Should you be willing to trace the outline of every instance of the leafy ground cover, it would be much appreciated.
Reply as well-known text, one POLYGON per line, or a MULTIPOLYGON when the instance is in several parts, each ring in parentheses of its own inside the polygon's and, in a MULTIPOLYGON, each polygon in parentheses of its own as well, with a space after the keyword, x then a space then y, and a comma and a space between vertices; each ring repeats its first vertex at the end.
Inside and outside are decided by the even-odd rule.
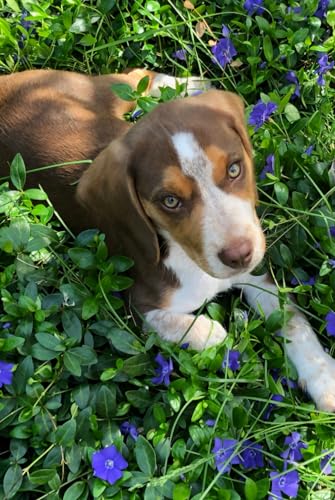
MULTIPOLYGON (((161 342, 154 333, 144 334, 125 313, 119 293, 132 284, 126 273, 132 262, 122 256, 108 256, 103 234, 91 229, 74 238, 61 226, 41 189, 24 189, 25 169, 19 156, 11 167, 11 180, 2 179, 0 190, 1 307, 0 370, 0 497, 6 499, 121 499, 226 500, 271 498, 334 499, 335 416, 317 411, 311 401, 296 385, 296 374, 283 352, 281 337, 272 335, 280 326, 282 314, 278 310, 267 320, 249 309, 239 294, 223 295, 205 306, 208 315, 223 322, 230 333, 224 345, 199 353, 161 342)), ((280 2, 269 0, 176 1, 54 0, 30 1, 0 0, 0 65, 2 73, 40 67, 64 68, 89 73, 116 72, 130 66, 143 66, 181 76, 199 74, 210 79, 216 87, 236 91, 244 98, 258 175, 262 224, 267 236, 268 250, 265 262, 279 286, 283 301, 290 290, 309 318, 326 349, 334 354, 335 316, 335 242, 334 95, 335 1, 280 2)))

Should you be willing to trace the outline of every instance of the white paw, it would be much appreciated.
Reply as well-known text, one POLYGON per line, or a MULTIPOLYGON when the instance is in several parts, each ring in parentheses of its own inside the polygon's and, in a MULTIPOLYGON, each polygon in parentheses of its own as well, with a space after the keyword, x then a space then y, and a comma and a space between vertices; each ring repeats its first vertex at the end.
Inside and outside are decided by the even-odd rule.
POLYGON ((219 344, 225 340, 227 333, 221 324, 216 321, 210 319, 203 315, 200 315, 194 322, 187 334, 184 338, 183 342, 189 342, 191 348, 199 351, 212 346, 219 344))
POLYGON ((322 358, 317 360, 318 362, 314 364, 312 361, 304 376, 300 378, 300 384, 304 387, 316 404, 317 408, 322 411, 335 412, 335 360, 325 353, 324 352, 322 358))

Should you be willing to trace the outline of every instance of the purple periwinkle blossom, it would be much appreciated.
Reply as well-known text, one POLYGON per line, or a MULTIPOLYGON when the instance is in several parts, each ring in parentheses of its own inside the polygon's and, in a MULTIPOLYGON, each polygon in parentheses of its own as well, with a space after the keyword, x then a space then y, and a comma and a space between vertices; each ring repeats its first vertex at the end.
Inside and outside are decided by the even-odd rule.
POLYGON ((295 89, 291 97, 292 98, 300 97, 300 85, 297 77, 295 72, 291 70, 287 72, 285 76, 287 82, 291 83, 295 85, 295 89))
POLYGON ((258 130, 270 117, 272 113, 276 111, 278 107, 275 103, 271 102, 265 103, 263 101, 259 100, 254 106, 249 116, 248 123, 256 128, 254 130, 258 130))
POLYGON ((294 286, 301 285, 307 285, 311 286, 315 285, 316 281, 316 277, 312 276, 311 277, 307 277, 309 278, 305 280, 299 280, 295 277, 294 276, 291 280, 291 284, 294 286))
POLYGON ((135 425, 127 421, 124 421, 120 426, 120 430, 122 434, 126 436, 129 435, 136 441, 138 437, 138 431, 135 425))
POLYGON ((265 412, 264 411, 263 419, 268 421, 272 412, 277 406, 274 402, 282 402, 284 398, 282 395, 278 394, 274 394, 271 398, 271 401, 273 402, 270 402, 265 412))
POLYGON ((164 383, 167 387, 170 383, 170 375, 173 370, 173 363, 170 357, 167 361, 159 352, 155 358, 156 363, 157 361, 158 367, 155 369, 156 377, 152 378, 152 383, 155 384, 160 384, 164 383))
POLYGON ((3 329, 8 329, 12 326, 11 322, 5 322, 2 326, 3 329))
POLYGON ((304 152, 306 155, 311 156, 312 153, 314 149, 314 145, 311 145, 307 147, 304 152))
POLYGON ((172 56, 176 59, 183 61, 186 61, 186 57, 187 53, 186 49, 179 49, 172 53, 172 56))
POLYGON ((260 181, 261 180, 263 180, 267 177, 266 176, 267 173, 274 174, 274 169, 275 159, 274 154, 271 154, 267 156, 265 165, 262 170, 259 176, 260 181))
POLYGON ((328 263, 331 267, 335 268, 335 259, 330 259, 329 258, 328 263))
POLYGON ((219 64, 224 68, 227 64, 231 62, 233 58, 238 54, 235 48, 233 43, 230 38, 222 38, 216 43, 217 44, 210 49, 214 57, 213 60, 214 63, 219 64))
POLYGON ((334 237, 335 239, 335 226, 330 226, 329 229, 330 236, 334 237))
POLYGON ((26 20, 26 18, 31 14, 26 10, 24 9, 22 12, 21 17, 20 24, 24 29, 28 30, 32 27, 33 23, 32 21, 26 20))
POLYGON ((245 440, 242 444, 241 451, 240 449, 241 465, 246 469, 256 469, 264 467, 263 452, 262 453, 263 448, 261 444, 254 443, 250 440, 245 440))
POLYGON ((181 343, 180 348, 184 350, 188 349, 189 345, 189 342, 186 342, 182 344, 181 343))
POLYGON ((331 336, 335 336, 335 312, 333 311, 329 311, 326 316, 325 318, 326 322, 326 330, 328 335, 331 336))
POLYGON ((314 12, 314 16, 315 16, 321 19, 325 17, 327 13, 327 9, 329 4, 329 0, 319 0, 318 6, 316 11, 314 12))
POLYGON ((300 440, 301 436, 298 432, 292 432, 291 436, 285 437, 284 445, 288 447, 282 452, 280 456, 285 459, 288 463, 292 463, 300 461, 303 457, 303 456, 300 450, 304 448, 307 448, 307 444, 300 440))
POLYGON ((246 0, 243 5, 243 7, 247 12, 250 17, 251 15, 255 14, 259 15, 263 13, 264 9, 263 4, 263 0, 246 0))
POLYGON ((296 498, 298 493, 300 477, 297 471, 293 470, 280 475, 280 473, 275 471, 270 472, 271 484, 271 493, 269 496, 269 500, 278 500, 283 498, 282 493, 290 497, 296 498))
MULTIPOLYGON (((330 462, 334 459, 335 455, 335 452, 330 452, 332 453, 327 453, 326 455, 322 457, 320 461, 320 465, 321 473, 325 475, 329 475, 332 474, 332 466, 330 462)), ((324 450, 322 452, 324 453, 328 450, 324 450)))
MULTIPOLYGON (((144 113, 141 109, 136 109, 138 110, 133 111, 130 118, 132 122, 136 122, 144 113)), ((122 298, 122 295, 120 294, 116 297, 121 298, 122 298)), ((118 293, 120 292, 116 292, 114 293, 118 293)))
POLYGON ((228 368, 232 370, 234 372, 240 369, 240 362, 239 360, 240 356, 240 352, 236 350, 228 350, 223 360, 222 364, 222 368, 226 368, 228 365, 228 368))
POLYGON ((324 53, 320 53, 317 57, 318 57, 318 62, 319 66, 315 71, 315 72, 318 76, 317 81, 318 85, 323 86, 324 86, 326 82, 325 81, 324 75, 330 70, 334 67, 335 62, 334 61, 330 62, 328 60, 328 54, 324 53))
POLYGON ((214 454, 216 469, 221 473, 229 473, 232 465, 236 465, 241 463, 241 459, 235 452, 238 441, 231 439, 226 439, 214 438, 214 446, 211 452, 214 454))
POLYGON ((0 388, 4 385, 8 385, 12 383, 13 374, 12 370, 14 366, 14 364, 3 361, 0 360, 0 388))
POLYGON ((94 472, 94 476, 109 482, 111 484, 113 484, 123 476, 123 469, 127 468, 128 464, 121 454, 114 445, 111 445, 93 453, 92 460, 92 464, 94 472))
POLYGON ((280 375, 280 370, 276 368, 271 370, 271 374, 272 376, 275 381, 280 380, 281 384, 291 389, 293 389, 297 388, 297 382, 287 377, 283 376, 280 375))
POLYGON ((207 425, 209 427, 214 427, 216 423, 216 420, 212 419, 208 419, 205 421, 205 425, 207 425))
POLYGON ((222 27, 221 32, 223 37, 225 38, 229 38, 230 36, 230 31, 228 27, 224 24, 222 24, 222 27))
POLYGON ((302 10, 302 8, 298 6, 296 7, 292 7, 288 6, 287 9, 287 13, 300 14, 302 10))

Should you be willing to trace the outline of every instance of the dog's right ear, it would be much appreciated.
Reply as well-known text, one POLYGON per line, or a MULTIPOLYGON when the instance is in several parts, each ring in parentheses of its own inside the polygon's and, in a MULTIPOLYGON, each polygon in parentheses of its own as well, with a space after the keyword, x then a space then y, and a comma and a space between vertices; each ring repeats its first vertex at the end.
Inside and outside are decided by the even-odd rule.
POLYGON ((106 234, 107 243, 113 252, 120 252, 136 261, 144 259, 153 264, 158 264, 160 257, 159 245, 156 232, 151 222, 144 211, 136 190, 134 175, 130 171, 130 156, 129 152, 121 139, 116 139, 106 149, 102 151, 92 164, 85 172, 81 178, 78 186, 76 196, 80 204, 86 208, 90 220, 98 228, 106 234))

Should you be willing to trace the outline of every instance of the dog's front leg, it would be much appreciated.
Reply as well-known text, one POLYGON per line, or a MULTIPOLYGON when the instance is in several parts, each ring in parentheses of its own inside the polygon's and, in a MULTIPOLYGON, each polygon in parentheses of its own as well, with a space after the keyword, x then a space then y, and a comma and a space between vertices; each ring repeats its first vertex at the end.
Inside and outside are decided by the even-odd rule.
POLYGON ((216 321, 210 319, 203 315, 195 316, 191 314, 185 314, 159 309, 155 309, 145 314, 146 323, 152 327, 159 335, 163 339, 176 343, 189 343, 190 347, 199 351, 205 348, 221 343, 225 338, 227 333, 221 324, 216 321))
MULTIPOLYGON (((286 351, 289 358, 295 366, 298 373, 300 385, 306 389, 320 410, 331 411, 335 411, 335 360, 326 353, 319 342, 308 321, 295 305, 293 302, 285 306, 288 313, 288 319, 281 331, 281 335, 286 338, 285 347, 286 351)), ((275 310, 279 308, 278 292, 276 286, 268 275, 258 276, 247 275, 244 278, 246 284, 237 284, 236 286, 243 289, 244 293, 249 304, 257 310, 261 309, 267 317, 275 310)))

